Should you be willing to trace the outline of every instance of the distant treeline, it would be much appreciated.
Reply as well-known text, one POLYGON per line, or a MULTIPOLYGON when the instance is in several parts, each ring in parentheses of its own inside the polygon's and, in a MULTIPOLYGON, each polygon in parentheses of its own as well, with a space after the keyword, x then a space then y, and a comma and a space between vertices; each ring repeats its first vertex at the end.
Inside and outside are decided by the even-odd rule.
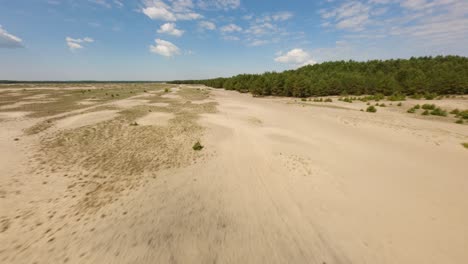
POLYGON ((280 73, 272 72, 267 72, 263 74, 243 74, 228 78, 220 78, 204 80, 196 80, 174 81, 170 83, 178 84, 202 84, 216 88, 224 88, 228 90, 236 90, 242 92, 250 92, 255 95, 271 95, 300 97, 338 95, 346 95, 381 94, 388 95, 397 94, 408 95, 432 93, 441 95, 452 94, 468 94, 468 58, 457 56, 439 56, 435 57, 425 57, 405 59, 385 60, 374 60, 365 62, 347 61, 326 62, 318 64, 305 66, 295 70, 284 71, 280 73))

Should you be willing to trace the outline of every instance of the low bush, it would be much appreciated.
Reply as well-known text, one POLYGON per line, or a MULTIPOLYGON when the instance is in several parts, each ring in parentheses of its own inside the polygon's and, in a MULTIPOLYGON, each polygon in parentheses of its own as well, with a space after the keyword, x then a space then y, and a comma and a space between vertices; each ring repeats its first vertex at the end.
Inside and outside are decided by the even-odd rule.
POLYGON ((463 119, 460 119, 455 122, 455 123, 459 124, 463 124, 464 123, 463 119))
POLYGON ((414 108, 409 108, 411 109, 407 110, 407 113, 415 113, 416 111, 416 109, 414 108))
POLYGON ((437 107, 433 104, 424 104, 422 107, 422 109, 429 110, 433 110, 437 107))
POLYGON ((139 125, 136 121, 132 123, 131 122, 130 126, 138 126, 139 125))
POLYGON ((426 110, 421 114, 424 115, 429 115, 430 114, 428 110, 426 110))
POLYGON ((374 106, 369 106, 366 110, 366 112, 374 113, 378 111, 377 110, 374 106))
POLYGON ((439 116, 443 116, 443 117, 447 116, 447 112, 446 111, 442 109, 437 107, 438 108, 436 108, 429 113, 432 115, 439 116))
POLYGON ((198 151, 202 150, 204 147, 198 140, 193 146, 193 148, 192 146, 193 150, 198 151))
POLYGON ((464 111, 460 111, 457 115, 457 117, 459 117, 463 119, 468 119, 468 110, 462 110, 464 111))
POLYGON ((402 105, 401 101, 400 103, 397 104, 397 106, 401 107, 402 105))
POLYGON ((418 104, 414 106, 414 109, 420 109, 422 107, 418 104))
POLYGON ((425 99, 428 100, 432 100, 436 98, 437 98, 438 95, 434 93, 426 93, 424 96, 425 99))
POLYGON ((468 143, 462 143, 462 146, 468 149, 468 143))
POLYGON ((386 98, 390 101, 404 101, 406 100, 406 96, 402 94, 394 94, 386 98))
POLYGON ((324 102, 332 102, 334 101, 330 98, 328 98, 324 100, 326 101, 324 102))
POLYGON ((458 115, 460 112, 460 110, 459 109, 455 109, 451 111, 450 114, 458 115))

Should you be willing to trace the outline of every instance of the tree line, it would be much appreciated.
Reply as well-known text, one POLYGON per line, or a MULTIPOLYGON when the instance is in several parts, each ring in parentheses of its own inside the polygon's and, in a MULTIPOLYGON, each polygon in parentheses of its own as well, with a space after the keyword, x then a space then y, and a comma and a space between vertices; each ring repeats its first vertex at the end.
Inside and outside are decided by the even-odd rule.
POLYGON ((353 95, 376 94, 392 95, 397 94, 407 95, 424 94, 436 94, 440 95, 453 94, 468 94, 468 58, 459 56, 438 56, 436 57, 423 57, 406 59, 374 60, 364 62, 352 61, 344 61, 326 62, 318 64, 305 66, 298 69, 281 72, 268 72, 261 74, 242 74, 228 78, 220 78, 201 80, 183 80, 170 82, 174 84, 203 84, 211 87, 244 92, 250 92, 255 95, 267 95, 301 97, 339 95, 353 95))

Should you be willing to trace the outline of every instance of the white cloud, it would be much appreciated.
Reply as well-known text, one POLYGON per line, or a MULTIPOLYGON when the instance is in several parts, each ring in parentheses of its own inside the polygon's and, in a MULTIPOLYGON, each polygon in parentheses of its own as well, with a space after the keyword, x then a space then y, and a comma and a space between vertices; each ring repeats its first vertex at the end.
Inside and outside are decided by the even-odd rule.
POLYGON ((233 23, 226 25, 222 27, 221 26, 221 31, 224 32, 238 32, 242 31, 242 28, 239 26, 235 24, 231 24, 233 23))
POLYGON ((193 11, 192 8, 194 6, 191 0, 171 0, 170 5, 161 0, 145 0, 145 7, 140 11, 145 15, 154 20, 172 21, 183 20, 194 20, 198 19, 203 18, 203 16, 193 11))
POLYGON ((198 23, 200 29, 205 30, 214 30, 216 29, 216 25, 212 22, 208 21, 202 21, 198 23))
POLYGON ((279 12, 272 15, 272 19, 276 21, 284 21, 289 19, 293 17, 293 13, 285 11, 281 12, 279 12))
POLYGON ((216 10, 223 10, 236 9, 240 7, 240 0, 198 0, 198 6, 203 9, 216 10))
POLYGON ((174 21, 176 21, 177 20, 175 15, 167 9, 163 7, 147 7, 142 10, 142 12, 150 18, 154 20, 174 21))
POLYGON ((176 28, 176 24, 174 23, 166 23, 162 25, 161 25, 160 29, 156 31, 163 34, 163 33, 179 37, 183 35, 184 33, 184 31, 176 28))
POLYGON ((71 51, 73 51, 84 48, 83 45, 85 43, 90 43, 94 42, 94 39, 87 37, 86 37, 82 39, 81 38, 75 39, 70 37, 66 37, 66 42, 71 51))
POLYGON ((160 39, 155 39, 156 44, 155 46, 151 45, 150 48, 150 52, 161 55, 161 56, 170 57, 180 54, 180 50, 177 46, 172 43, 171 42, 160 39))
MULTIPOLYGON (((108 8, 112 8, 113 4, 114 5, 117 7, 121 8, 124 6, 122 2, 122 0, 88 0, 88 1, 102 6, 108 8)), ((51 4, 60 4, 60 2, 56 0, 49 0, 48 2, 51 4)))
POLYGON ((297 48, 291 50, 285 54, 279 56, 274 59, 276 62, 293 65, 298 66, 302 66, 312 64, 310 65, 317 63, 311 57, 311 55, 307 52, 302 49, 297 48))
POLYGON ((176 18, 179 20, 195 20, 203 18, 204 17, 200 14, 194 12, 191 12, 187 13, 182 13, 176 14, 176 18))
POLYGON ((9 33, 0 25, 0 48, 18 48, 23 47, 22 43, 22 39, 9 33))
POLYGON ((257 39, 252 41, 247 45, 256 47, 258 46, 262 46, 267 44, 271 42, 270 41, 264 40, 259 40, 257 39))

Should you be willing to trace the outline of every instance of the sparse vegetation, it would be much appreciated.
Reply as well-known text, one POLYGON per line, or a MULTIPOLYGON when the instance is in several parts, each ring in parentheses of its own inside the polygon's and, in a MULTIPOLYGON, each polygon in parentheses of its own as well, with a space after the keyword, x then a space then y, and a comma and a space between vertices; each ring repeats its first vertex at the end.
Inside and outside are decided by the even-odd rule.
POLYGON ((443 117, 447 116, 447 112, 444 110, 438 107, 436 108, 429 113, 432 115, 439 116, 443 116, 443 117))
POLYGON ((463 147, 468 149, 468 143, 462 143, 462 145, 463 147))
POLYGON ((433 110, 437 107, 433 104, 424 104, 423 106, 422 104, 422 109, 427 110, 433 110))
POLYGON ((415 113, 416 111, 417 110, 413 107, 414 108, 410 108, 408 111, 407 109, 407 113, 415 113))
POLYGON ((377 110, 374 106, 369 106, 366 110, 366 112, 374 113, 378 111, 377 110))
POLYGON ((193 148, 192 146, 193 150, 198 151, 202 150, 204 147, 198 140, 193 146, 193 148))

